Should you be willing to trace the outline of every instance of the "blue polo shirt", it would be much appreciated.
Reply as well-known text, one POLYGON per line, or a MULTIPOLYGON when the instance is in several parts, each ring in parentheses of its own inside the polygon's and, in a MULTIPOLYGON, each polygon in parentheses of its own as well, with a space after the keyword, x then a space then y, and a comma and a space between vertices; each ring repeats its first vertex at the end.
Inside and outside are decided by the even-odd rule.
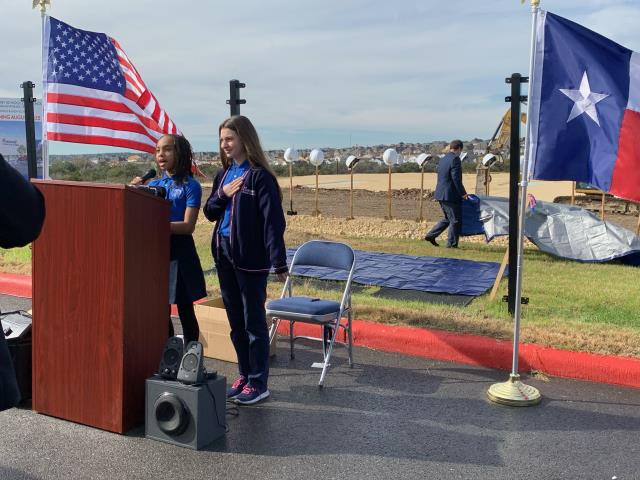
MULTIPOLYGON (((250 164, 248 160, 246 160, 241 164, 239 165, 234 161, 230 167, 223 183, 223 186, 244 175, 250 169, 250 164)), ((230 220, 232 203, 230 200, 227 204, 219 231, 222 236, 229 237, 230 233, 230 220)))
POLYGON ((186 208, 189 207, 200 208, 201 203, 202 191, 201 185, 193 177, 189 176, 185 178, 183 183, 175 183, 174 178, 166 173, 162 178, 153 180, 147 185, 152 186, 158 186, 166 188, 166 199, 171 201, 170 221, 184 221, 186 208))

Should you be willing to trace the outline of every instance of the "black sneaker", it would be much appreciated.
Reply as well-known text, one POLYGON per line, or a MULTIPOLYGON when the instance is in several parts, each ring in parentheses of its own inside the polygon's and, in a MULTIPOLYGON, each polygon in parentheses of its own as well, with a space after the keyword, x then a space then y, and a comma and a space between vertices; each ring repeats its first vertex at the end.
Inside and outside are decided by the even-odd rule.
POLYGON ((247 378, 243 376, 239 376, 234 382, 227 390, 226 393, 227 398, 234 398, 238 396, 242 392, 244 388, 247 384, 247 378))
POLYGON ((246 385, 240 394, 233 398, 236 404, 249 405, 254 404, 263 400, 269 397, 270 393, 268 389, 260 390, 258 388, 248 385, 246 385))
POLYGON ((425 236, 424 239, 426 241, 430 243, 434 246, 438 247, 439 245, 436 241, 434 237, 425 236))

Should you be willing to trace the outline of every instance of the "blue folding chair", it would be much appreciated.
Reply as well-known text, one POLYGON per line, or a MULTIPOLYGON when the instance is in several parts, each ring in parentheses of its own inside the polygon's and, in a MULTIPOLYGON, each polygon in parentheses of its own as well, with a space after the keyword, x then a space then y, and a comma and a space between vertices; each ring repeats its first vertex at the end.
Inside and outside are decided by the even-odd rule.
POLYGON ((293 335, 293 327, 295 322, 315 324, 321 327, 324 362, 314 363, 312 367, 321 367, 322 371, 318 387, 322 388, 325 376, 328 368, 334 344, 342 344, 348 348, 348 366, 353 367, 352 352, 352 325, 351 286, 355 263, 355 254, 351 247, 342 243, 326 241, 312 240, 299 247, 294 256, 289 269, 289 276, 286 281, 280 299, 268 302, 266 309, 267 318, 271 318, 270 341, 276 333, 280 321, 289 321, 290 355, 294 359, 294 341, 299 338, 310 338, 293 335), (297 273, 301 267, 323 267, 348 273, 340 302, 293 295, 293 283, 300 281, 301 277, 297 273), (335 342, 340 328, 345 330, 348 342, 335 342))

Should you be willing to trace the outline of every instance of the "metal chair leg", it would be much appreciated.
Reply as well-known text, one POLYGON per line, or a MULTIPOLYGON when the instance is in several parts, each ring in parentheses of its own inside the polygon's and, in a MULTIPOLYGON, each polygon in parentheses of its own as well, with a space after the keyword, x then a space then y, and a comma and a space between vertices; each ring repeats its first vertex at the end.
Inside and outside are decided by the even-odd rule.
POLYGON ((295 322, 291 321, 289 322, 290 326, 289 332, 290 346, 290 358, 293 359, 295 358, 294 353, 294 335, 293 333, 294 323, 295 322))
POLYGON ((277 334, 277 330, 280 322, 280 319, 276 317, 272 319, 272 323, 270 327, 269 336, 269 344, 271 345, 272 342, 274 338, 277 334))
POLYGON ((332 331, 330 326, 328 325, 321 325, 322 335, 323 358, 326 363, 327 353, 327 347, 330 341, 330 339, 332 331))
POLYGON ((325 376, 330 363, 329 363, 333 348, 339 328, 338 329, 339 319, 337 324, 333 330, 331 340, 329 346, 327 355, 326 355, 319 383, 319 387, 322 389, 325 376))
POLYGON ((353 344, 352 329, 352 317, 351 310, 348 315, 348 332, 347 330, 348 338, 348 359, 349 367, 352 368, 353 366, 352 348, 353 344))

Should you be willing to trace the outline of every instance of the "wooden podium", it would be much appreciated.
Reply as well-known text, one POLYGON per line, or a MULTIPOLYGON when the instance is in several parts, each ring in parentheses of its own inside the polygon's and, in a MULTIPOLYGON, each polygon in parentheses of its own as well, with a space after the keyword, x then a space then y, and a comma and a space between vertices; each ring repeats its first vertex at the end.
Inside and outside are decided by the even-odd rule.
POLYGON ((168 300, 169 254, 169 202, 127 186, 59 181, 32 180, 45 196, 46 218, 41 235, 33 244, 33 348, 32 403, 34 411, 115 432, 122 433, 144 421, 145 399, 145 379, 156 372, 168 334, 169 309, 168 300))

